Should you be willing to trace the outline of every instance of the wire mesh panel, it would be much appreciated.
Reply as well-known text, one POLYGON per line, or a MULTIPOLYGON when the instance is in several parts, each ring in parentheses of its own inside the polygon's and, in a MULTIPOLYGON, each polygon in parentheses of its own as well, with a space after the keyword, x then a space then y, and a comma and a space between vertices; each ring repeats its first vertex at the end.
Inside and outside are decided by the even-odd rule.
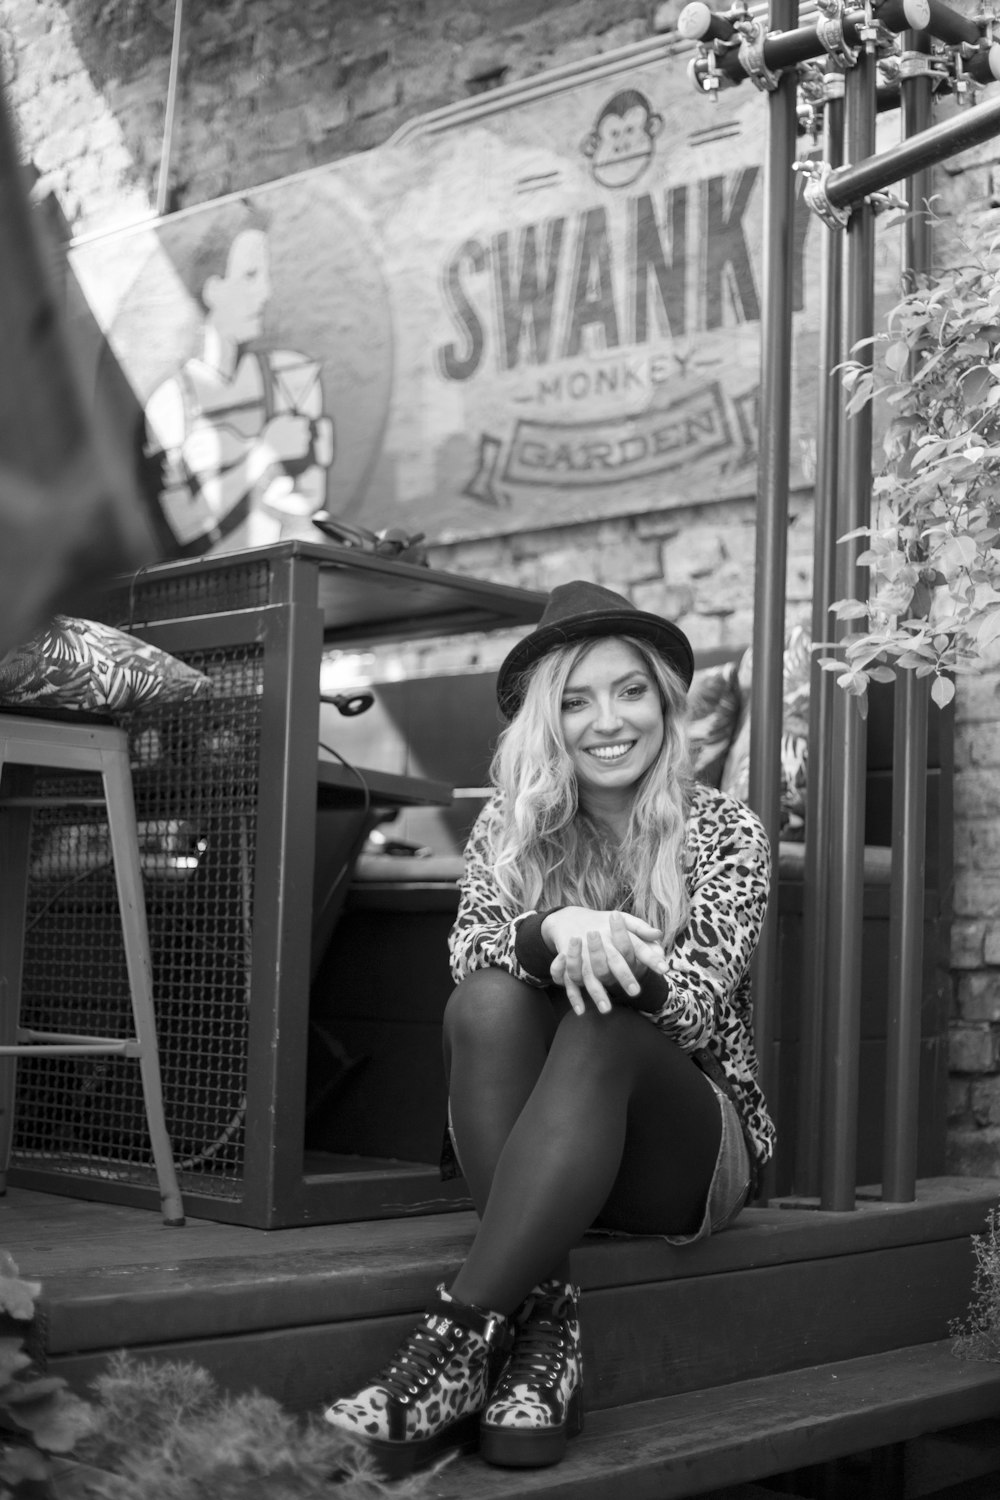
MULTIPOLYGON (((130 632, 209 673, 212 697, 135 716, 129 729, 167 1129, 189 1213, 267 1228, 432 1211, 467 1201, 439 1185, 434 1164, 305 1147, 312 964, 337 917, 325 860, 333 854, 333 893, 368 807, 361 804, 353 775, 345 787, 327 772, 333 761, 316 754, 323 639, 373 639, 418 633, 429 618, 456 620, 460 632, 504 612, 492 586, 481 601, 470 583, 377 559, 350 559, 349 550, 292 542, 242 553, 164 564, 113 584, 95 605, 101 622, 130 632)), ((38 1029, 111 1034, 130 1025, 128 989, 103 809, 60 806, 36 812, 29 859, 23 1023, 38 1029)), ((156 1190, 137 1067, 126 1059, 102 1056, 20 1064, 11 1178, 24 1186, 146 1203, 156 1190)), ((440 785, 372 769, 389 804, 438 800, 440 785)), ((7 939, 13 952, 20 940, 19 912, 11 905, 7 939)), ((24 822, 10 813, 18 837, 0 848, 23 848, 24 822)), ((524 617, 519 595, 510 618, 524 617)))
POLYGON ((270 602, 273 585, 272 569, 266 559, 244 559, 230 567, 194 568, 185 572, 164 576, 139 570, 128 580, 108 589, 101 610, 101 618, 123 629, 130 630, 135 622, 151 623, 260 607, 270 602))
MULTIPOLYGON (((212 697, 136 714, 126 726, 129 733, 166 1118, 182 1188, 211 1196, 239 1199, 243 1188, 249 996, 257 820, 262 660, 257 646, 182 653, 213 680, 212 697)), ((30 850, 21 1018, 24 1026, 112 1036, 131 1034, 130 1000, 106 820, 101 806, 70 803, 67 796, 99 792, 99 785, 46 773, 36 775, 34 791, 59 800, 34 812, 30 850)), ((154 1181, 138 1063, 125 1057, 25 1059, 19 1063, 13 1165, 146 1185, 154 1181)))

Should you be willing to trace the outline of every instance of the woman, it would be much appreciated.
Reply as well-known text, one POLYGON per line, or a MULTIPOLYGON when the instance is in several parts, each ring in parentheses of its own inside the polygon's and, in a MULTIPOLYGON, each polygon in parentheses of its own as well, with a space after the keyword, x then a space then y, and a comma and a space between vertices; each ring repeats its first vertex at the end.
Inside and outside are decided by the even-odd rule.
POLYGON ((481 1222, 469 1253, 450 1289, 443 1288, 390 1364, 365 1389, 328 1407, 325 1419, 370 1441, 390 1476, 407 1473, 447 1446, 476 1446, 491 1464, 532 1467, 559 1461, 583 1417, 578 1291, 570 1281, 569 1252, 590 1227, 692 1242, 731 1223, 750 1194, 752 1174, 771 1156, 774 1132, 759 1088, 751 1028, 749 966, 768 898, 769 852, 763 827, 742 802, 691 782, 683 714, 694 663, 689 642, 677 627, 596 584, 578 581, 554 588, 538 627, 512 649, 498 672, 497 695, 507 723, 491 768, 495 788, 468 841, 459 911, 450 939, 454 990, 443 1021, 451 1139, 481 1222))

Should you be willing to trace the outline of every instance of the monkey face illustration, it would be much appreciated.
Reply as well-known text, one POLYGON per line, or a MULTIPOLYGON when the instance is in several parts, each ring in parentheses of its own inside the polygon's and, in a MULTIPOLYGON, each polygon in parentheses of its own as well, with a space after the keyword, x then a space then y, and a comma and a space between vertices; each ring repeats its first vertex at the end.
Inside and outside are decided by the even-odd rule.
POLYGON ((582 147, 584 155, 590 159, 592 175, 602 186, 613 188, 625 187, 638 179, 652 158, 655 138, 663 127, 662 115, 654 111, 647 97, 637 90, 628 89, 616 94, 603 108, 582 147))

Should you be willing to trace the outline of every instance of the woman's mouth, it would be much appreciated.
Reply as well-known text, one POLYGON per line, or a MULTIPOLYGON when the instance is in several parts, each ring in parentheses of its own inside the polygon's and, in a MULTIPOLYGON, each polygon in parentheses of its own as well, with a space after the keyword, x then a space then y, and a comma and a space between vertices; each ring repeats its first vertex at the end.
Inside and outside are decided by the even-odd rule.
POLYGON ((587 753, 605 764, 610 764, 618 761, 626 755, 633 747, 636 741, 627 741, 609 745, 587 747, 587 753))

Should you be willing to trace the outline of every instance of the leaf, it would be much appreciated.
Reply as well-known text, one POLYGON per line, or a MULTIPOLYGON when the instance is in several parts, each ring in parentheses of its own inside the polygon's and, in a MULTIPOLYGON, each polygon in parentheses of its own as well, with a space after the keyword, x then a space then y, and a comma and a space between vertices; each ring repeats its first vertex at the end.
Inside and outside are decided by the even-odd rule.
POLYGON ((910 358, 910 348, 905 342, 897 341, 888 347, 883 356, 885 365, 899 377, 905 372, 910 358))
POLYGON ((955 685, 949 678, 938 675, 931 687, 931 696, 935 703, 941 708, 945 707, 953 698, 955 694, 955 685))
POLYGON ((933 664, 937 659, 936 652, 932 651, 930 646, 920 645, 912 645, 908 651, 904 651, 900 658, 900 665, 909 670, 916 666, 923 666, 929 659, 933 664))
POLYGON ((5 1312, 18 1320, 29 1321, 34 1315, 34 1299, 41 1293, 41 1283, 26 1281, 17 1276, 15 1267, 14 1275, 0 1274, 0 1313, 5 1312))
POLYGON ((871 679, 880 683, 890 683, 896 681, 896 673, 893 668, 886 665, 876 665, 868 668, 868 674, 871 679))
POLYGON ((62 1391, 44 1396, 33 1402, 18 1404, 15 1412, 0 1401, 0 1425, 8 1426, 10 1430, 30 1435, 35 1444, 46 1451, 56 1453, 69 1452, 91 1425, 91 1409, 86 1403, 68 1392, 62 1391))
POLYGON ((886 615, 891 616, 897 616, 904 613, 909 607, 913 594, 913 588, 904 580, 897 584, 891 584, 881 588, 876 596, 875 603, 878 609, 886 615))
POLYGON ((974 366, 963 378, 961 382, 962 395, 967 409, 981 402, 990 389, 990 378, 987 370, 982 366, 974 366))
POLYGON ((974 565, 979 552, 974 538, 964 535, 951 537, 942 547, 938 559, 940 565, 946 572, 950 569, 968 568, 974 565))
POLYGON ((847 671, 838 681, 838 685, 852 695, 858 697, 867 694, 868 682, 867 675, 861 671, 847 671))
POLYGON ((19 1338, 2 1337, 0 1341, 0 1391, 5 1393, 5 1388, 14 1375, 31 1364, 31 1358, 24 1352, 23 1341, 19 1338))
POLYGON ((838 619, 845 620, 863 618, 868 615, 868 605, 864 601, 846 599, 837 602, 830 606, 831 610, 838 619))
POLYGON ((987 645, 1000 635, 1000 610, 996 610, 989 613, 976 631, 976 638, 980 647, 987 645))
POLYGON ((36 1379, 23 1382, 5 1389, 2 1394, 2 1399, 5 1404, 16 1405, 37 1400, 54 1394, 66 1388, 66 1381, 60 1376, 41 1376, 36 1379))
MULTIPOLYGON (((44 1482, 49 1478, 49 1464, 45 1457, 32 1447, 20 1445, 11 1445, 5 1449, 0 1449, 0 1480, 10 1487, 11 1492, 17 1496, 20 1486, 24 1486, 19 1493, 32 1493, 25 1486, 44 1482)), ((0 1487, 0 1494, 5 1492, 0 1487)))
POLYGON ((855 416, 867 406, 871 400, 873 395, 871 383, 859 381, 855 390, 845 404, 844 409, 845 413, 850 416, 855 416))

